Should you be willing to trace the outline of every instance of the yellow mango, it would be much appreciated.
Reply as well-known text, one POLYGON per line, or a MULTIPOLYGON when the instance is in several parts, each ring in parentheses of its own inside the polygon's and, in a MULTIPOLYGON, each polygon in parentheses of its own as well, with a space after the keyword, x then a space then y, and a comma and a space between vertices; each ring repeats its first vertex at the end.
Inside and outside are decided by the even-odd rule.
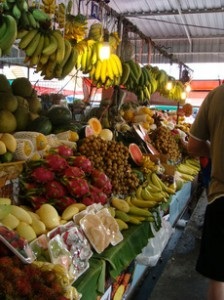
POLYGON ((24 238, 29 242, 30 242, 36 238, 37 237, 35 232, 33 228, 28 224, 25 222, 21 221, 21 223, 20 221, 16 229, 16 230, 19 235, 19 236, 24 238))
POLYGON ((1 135, 1 140, 5 145, 7 150, 13 153, 13 151, 14 153, 17 147, 17 141, 16 139, 12 134, 8 133, 3 133, 2 137, 1 135))
POLYGON ((4 226, 8 227, 8 228, 13 230, 14 229, 18 226, 20 222, 18 218, 17 218, 13 215, 10 213, 9 214, 2 219, 1 218, 1 222, 4 226))
POLYGON ((21 221, 28 223, 26 224, 30 224, 32 223, 32 219, 28 212, 23 208, 19 206, 15 205, 11 205, 11 214, 13 215, 21 221))
POLYGON ((61 216, 62 218, 62 219, 67 221, 72 219, 74 215, 78 213, 79 211, 78 207, 74 205, 76 203, 69 205, 63 212, 61 216))
POLYGON ((47 203, 43 204, 41 206, 36 212, 39 216, 41 221, 46 225, 47 229, 52 229, 60 225, 60 218, 56 209, 51 205, 47 203))
POLYGON ((32 222, 31 226, 36 234, 38 236, 46 232, 46 227, 44 223, 40 220, 37 220, 39 219, 34 217, 32 220, 32 222))

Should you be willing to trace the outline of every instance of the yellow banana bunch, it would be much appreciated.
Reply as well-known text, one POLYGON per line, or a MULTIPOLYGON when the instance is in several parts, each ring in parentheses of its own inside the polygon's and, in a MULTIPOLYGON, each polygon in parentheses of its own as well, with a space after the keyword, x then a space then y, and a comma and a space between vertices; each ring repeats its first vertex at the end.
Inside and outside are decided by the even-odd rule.
POLYGON ((42 0, 43 5, 40 6, 43 11, 48 14, 55 14, 57 7, 56 0, 42 0))
POLYGON ((55 14, 55 18, 57 25, 58 23, 59 28, 64 28, 66 20, 66 7, 64 3, 59 3, 56 9, 55 14))
POLYGON ((66 17, 64 27, 64 32, 65 38, 78 42, 84 39, 86 35, 87 29, 87 19, 83 15, 79 14, 75 16, 75 15, 70 14, 66 14, 66 17))
POLYGON ((114 85, 119 85, 120 83, 121 78, 122 74, 122 64, 119 57, 115 54, 111 54, 109 58, 104 60, 98 59, 95 65, 90 72, 90 77, 95 85, 98 87, 100 87, 104 86, 104 88, 108 88, 114 85))

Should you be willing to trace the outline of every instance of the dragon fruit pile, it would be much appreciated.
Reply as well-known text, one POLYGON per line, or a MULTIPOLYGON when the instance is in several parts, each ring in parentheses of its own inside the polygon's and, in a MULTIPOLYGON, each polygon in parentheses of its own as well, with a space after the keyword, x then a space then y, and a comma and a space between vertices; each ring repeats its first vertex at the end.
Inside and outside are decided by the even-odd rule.
POLYGON ((76 202, 80 202, 88 206, 94 203, 106 204, 112 192, 112 186, 110 180, 105 173, 96 169, 88 158, 82 155, 74 156, 72 150, 63 145, 55 148, 53 152, 48 154, 44 159, 36 161, 28 161, 19 179, 19 200, 25 204, 31 204, 34 209, 38 209, 43 203, 50 203, 57 209, 59 213, 63 211, 69 205, 76 202))

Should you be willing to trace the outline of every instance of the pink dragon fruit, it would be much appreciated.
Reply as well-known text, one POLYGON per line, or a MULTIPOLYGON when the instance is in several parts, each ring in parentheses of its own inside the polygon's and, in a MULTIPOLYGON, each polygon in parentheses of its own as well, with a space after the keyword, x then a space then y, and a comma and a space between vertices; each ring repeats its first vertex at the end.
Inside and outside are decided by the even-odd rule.
POLYGON ((64 158, 57 154, 50 154, 45 157, 45 162, 48 168, 53 171, 59 171, 59 172, 64 170, 64 169, 68 167, 68 163, 65 158, 64 158))
POLYGON ((101 203, 102 205, 106 204, 108 198, 106 194, 99 188, 95 186, 89 185, 89 193, 88 197, 93 200, 94 203, 101 203))
POLYGON ((64 170, 63 175, 63 179, 68 180, 68 179, 85 177, 85 173, 84 172, 81 168, 72 166, 70 166, 64 170))
POLYGON ((47 198, 60 198, 64 197, 67 193, 65 186, 64 186, 59 182, 55 180, 52 181, 47 183, 45 187, 46 189, 46 194, 47 198))
POLYGON ((89 186, 87 180, 83 178, 77 178, 67 181, 66 186, 69 192, 72 196, 77 197, 79 198, 84 196, 85 195, 89 192, 89 186))
POLYGON ((102 189, 102 191, 108 195, 110 195, 112 191, 112 186, 109 177, 102 171, 96 169, 92 169, 91 174, 91 181, 93 185, 101 189, 102 189))
POLYGON ((73 154, 73 149, 66 145, 61 145, 59 146, 54 149, 56 153, 57 153, 61 156, 66 157, 64 158, 68 157, 73 156, 74 152, 73 154))
POLYGON ((88 174, 91 173, 93 166, 92 168, 92 163, 86 156, 80 155, 81 156, 76 156, 73 160, 73 162, 72 162, 74 166, 81 168, 84 172, 88 174))
POLYGON ((44 183, 51 181, 54 179, 54 173, 46 168, 44 167, 38 167, 32 171, 31 176, 33 179, 37 181, 37 182, 44 183))
POLYGON ((91 197, 87 196, 83 197, 85 198, 82 198, 81 202, 87 206, 89 206, 95 203, 93 199, 91 197))

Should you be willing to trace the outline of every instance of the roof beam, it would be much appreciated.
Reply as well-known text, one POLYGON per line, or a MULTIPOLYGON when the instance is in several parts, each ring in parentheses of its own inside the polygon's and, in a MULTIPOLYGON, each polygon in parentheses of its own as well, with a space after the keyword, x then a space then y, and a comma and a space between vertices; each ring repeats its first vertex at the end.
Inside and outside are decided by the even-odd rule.
MULTIPOLYGON (((179 15, 179 13, 177 9, 173 9, 175 10, 163 11, 149 11, 133 12, 121 14, 121 16, 126 17, 132 17, 151 16, 168 16, 179 15)), ((219 8, 201 9, 193 9, 183 10, 181 11, 183 15, 191 14, 197 14, 216 13, 223 13, 224 11, 224 7, 219 8)))

